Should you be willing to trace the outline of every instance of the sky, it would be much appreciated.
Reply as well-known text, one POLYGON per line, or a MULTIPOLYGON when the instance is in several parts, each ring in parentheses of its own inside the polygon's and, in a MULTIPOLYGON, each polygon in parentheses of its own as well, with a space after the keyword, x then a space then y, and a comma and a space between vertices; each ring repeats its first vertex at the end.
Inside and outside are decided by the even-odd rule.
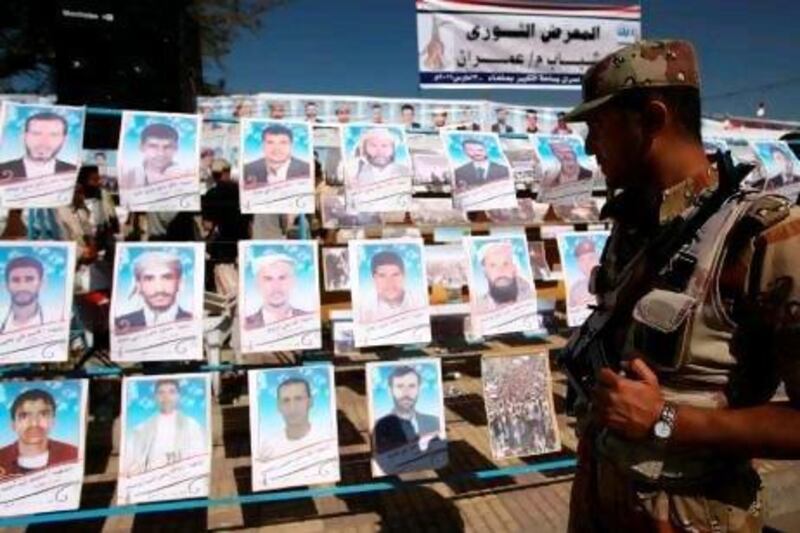
MULTIPOLYGON (((579 101, 581 91, 512 90, 422 90, 418 86, 415 3, 411 0, 287 0, 266 13, 259 31, 240 33, 220 68, 207 64, 205 77, 211 82, 224 77, 228 93, 280 92, 430 98, 476 98, 543 106, 571 106, 579 101)), ((800 5, 796 0, 764 0, 760 2, 740 0, 646 0, 641 3, 643 36, 682 38, 693 41, 699 53, 704 100, 704 113, 753 116, 759 102, 766 101, 768 118, 800 121, 800 74, 797 69, 800 34, 797 29, 800 5)), ((632 2, 606 0, 606 4, 628 5, 632 2)))

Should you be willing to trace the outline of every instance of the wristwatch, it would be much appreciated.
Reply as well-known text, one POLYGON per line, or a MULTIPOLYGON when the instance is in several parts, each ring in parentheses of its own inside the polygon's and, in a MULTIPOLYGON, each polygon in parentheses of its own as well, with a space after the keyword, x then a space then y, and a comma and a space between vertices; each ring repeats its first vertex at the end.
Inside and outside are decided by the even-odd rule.
POLYGON ((671 436, 675 426, 677 411, 675 405, 669 402, 665 402, 658 419, 653 428, 654 436, 660 441, 667 441, 671 436))

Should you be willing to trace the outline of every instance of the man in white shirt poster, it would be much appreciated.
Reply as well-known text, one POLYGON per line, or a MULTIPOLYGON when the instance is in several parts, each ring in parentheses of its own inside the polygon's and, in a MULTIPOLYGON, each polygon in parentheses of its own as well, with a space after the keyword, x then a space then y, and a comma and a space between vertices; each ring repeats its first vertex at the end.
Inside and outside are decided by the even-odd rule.
POLYGON ((140 135, 139 147, 141 154, 141 164, 128 169, 122 176, 120 186, 129 189, 139 188, 153 185, 174 179, 192 175, 193 171, 188 168, 182 168, 175 160, 179 147, 179 137, 178 132, 173 126, 163 123, 152 123, 145 126, 140 135))
POLYGON ((285 254, 275 253, 262 256, 253 261, 253 269, 255 273, 257 286, 262 299, 262 305, 256 312, 245 317, 245 329, 250 330, 259 329, 292 318, 310 314, 310 312, 293 306, 292 299, 297 280, 295 259, 285 254))
POLYGON ((205 432, 201 426, 194 418, 180 412, 181 391, 179 382, 174 379, 157 379, 154 386, 155 396, 158 411, 133 429, 127 440, 125 454, 126 461, 123 467, 123 474, 130 476, 139 474, 184 460, 199 456, 208 452, 205 432))
POLYGON ((183 275, 183 269, 180 258, 176 255, 161 251, 147 251, 138 256, 133 265, 134 289, 131 297, 140 296, 143 306, 139 309, 115 318, 116 334, 125 334, 142 329, 194 318, 192 313, 181 308, 178 301, 183 275))
POLYGON ((279 385, 277 391, 277 407, 284 423, 283 428, 269 428, 261 434, 261 438, 258 458, 262 461, 269 461, 322 442, 331 438, 326 428, 320 428, 313 425, 310 419, 310 412, 314 401, 311 392, 311 387, 306 379, 298 377, 290 377, 279 385))
POLYGON ((264 128, 261 134, 263 157, 247 163, 244 167, 244 188, 257 188, 262 186, 278 184, 295 179, 309 179, 311 175, 311 170, 308 162, 292 156, 292 151, 294 136, 291 128, 281 124, 271 124, 264 128))
POLYGON ((352 163, 347 175, 352 177, 351 185, 360 186, 368 185, 395 178, 406 177, 412 177, 412 170, 407 166, 397 162, 397 141, 390 131, 386 127, 367 128, 362 135, 355 153, 356 158, 352 163))
POLYGON ((0 182, 8 180, 18 180, 26 178, 38 178, 76 171, 77 167, 73 164, 57 159, 57 155, 63 147, 68 134, 68 124, 65 118, 55 112, 45 111, 31 115, 26 119, 23 134, 23 141, 25 153, 22 157, 0 163, 0 182))
POLYGON ((368 323, 395 317, 407 311, 423 308, 427 305, 420 297, 407 289, 406 284, 406 272, 405 263, 398 253, 391 250, 384 250, 375 254, 371 259, 370 268, 374 286, 375 300, 366 306, 361 313, 361 318, 364 323, 368 323))

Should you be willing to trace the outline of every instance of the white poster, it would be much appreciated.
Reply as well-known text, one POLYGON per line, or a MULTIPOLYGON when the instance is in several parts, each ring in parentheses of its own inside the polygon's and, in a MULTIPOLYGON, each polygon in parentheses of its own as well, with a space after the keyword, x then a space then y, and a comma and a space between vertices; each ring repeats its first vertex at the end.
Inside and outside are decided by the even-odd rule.
POLYGON ((310 124, 302 122, 250 119, 244 119, 241 128, 241 144, 242 164, 240 186, 242 213, 314 213, 314 160, 313 137, 310 124))
POLYGON ((372 475, 379 476, 422 470, 442 468, 447 465, 448 459, 442 385, 441 360, 437 358, 419 359, 366 363, 366 384, 368 399, 369 422, 372 441, 372 475))
POLYGON ((0 383, 0 411, 9 418, 0 425, 0 516, 27 515, 45 512, 74 510, 79 507, 84 471, 88 385, 88 380, 68 380, 53 381, 8 381, 0 383))
POLYGON ((602 252, 609 235, 609 231, 588 231, 586 232, 567 232, 557 235, 558 246, 566 288, 567 310, 567 321, 569 327, 580 326, 592 312, 590 306, 597 304, 596 296, 592 294, 589 289, 592 270, 599 265, 602 252))
POLYGON ((403 125, 347 124, 341 128, 346 193, 348 205, 356 212, 376 212, 407 211, 411 202, 413 170, 403 125))
POLYGON ((300 367, 253 370, 248 373, 248 383, 250 394, 250 429, 252 457, 252 490, 257 491, 304 485, 338 482, 340 478, 338 438, 333 364, 321 364, 300 367))
POLYGON ((597 172, 597 165, 594 159, 588 156, 585 152, 583 139, 575 135, 533 135, 533 140, 541 165, 541 173, 537 201, 546 203, 571 205, 581 201, 589 199, 591 195, 594 177, 597 172))
POLYGON ((76 248, 75 243, 42 241, 30 242, 18 241, 10 242, 0 242, 0 275, 4 286, 0 291, 0 364, 15 363, 39 363, 67 361, 69 354, 69 338, 73 296, 76 248))
POLYGON ((465 250, 469 260, 469 277, 471 316, 471 323, 474 333, 481 336, 534 330, 538 328, 537 303, 526 238, 520 234, 514 235, 479 237, 465 237, 463 241, 465 250))
POLYGON ((513 208, 517 206, 516 190, 509 164, 503 152, 497 134, 493 133, 450 131, 443 131, 441 135, 452 172, 453 179, 452 188, 454 205, 466 212, 496 209, 513 208))
POLYGON ((640 6, 597 6, 577 5, 566 8, 537 6, 497 1, 421 0, 417 2, 417 39, 420 85, 425 88, 446 87, 476 88, 579 89, 583 72, 597 60, 623 46, 640 39, 640 6))
POLYGON ((117 243, 111 309, 111 356, 113 360, 123 362, 175 360, 198 360, 203 358, 203 339, 202 332, 204 273, 204 243, 162 243, 128 242, 117 243))
POLYGON ((242 353, 289 350, 308 350, 321 348, 320 300, 319 291, 317 244, 314 240, 259 240, 261 241, 239 241, 239 303, 242 353))
POLYGON ((382 239, 378 240, 352 240, 348 242, 349 249, 351 296, 353 309, 355 340, 356 347, 428 343, 431 339, 429 308, 423 245, 422 239, 382 239))
POLYGON ((127 377, 123 379, 122 390, 121 434, 117 503, 121 505, 180 499, 208 497, 209 493, 211 466, 211 414, 210 373, 127 377))
POLYGON ((0 208, 54 208, 71 204, 81 159, 85 116, 85 107, 56 106, 40 104, 21 104, 4 100, 0 114, 0 208))
POLYGON ((199 115, 129 111, 124 111, 121 124, 118 154, 118 174, 121 205, 133 212, 186 211, 200 211, 200 147, 201 119, 199 115))

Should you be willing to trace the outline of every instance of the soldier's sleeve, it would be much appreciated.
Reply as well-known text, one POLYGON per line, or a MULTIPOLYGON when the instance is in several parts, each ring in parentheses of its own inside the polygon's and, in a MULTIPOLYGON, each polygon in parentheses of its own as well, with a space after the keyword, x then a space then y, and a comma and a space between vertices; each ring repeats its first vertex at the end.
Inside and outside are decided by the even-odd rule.
POLYGON ((774 361, 778 376, 784 383, 788 395, 793 405, 800 407, 800 207, 794 205, 786 218, 762 232, 756 239, 751 274, 751 295, 755 295, 755 308, 759 321, 766 328, 763 347, 769 352, 760 354, 774 361))

